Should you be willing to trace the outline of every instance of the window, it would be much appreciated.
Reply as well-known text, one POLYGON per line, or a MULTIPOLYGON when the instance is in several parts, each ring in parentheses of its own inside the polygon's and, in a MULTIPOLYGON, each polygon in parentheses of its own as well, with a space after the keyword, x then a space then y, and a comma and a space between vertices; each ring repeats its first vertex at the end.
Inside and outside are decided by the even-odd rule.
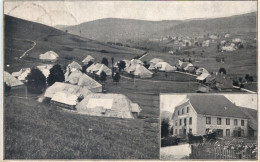
POLYGON ((179 133, 181 136, 181 129, 179 129, 179 133))
POLYGON ((175 126, 177 126, 177 122, 178 123, 176 119, 175 124, 175 126))
POLYGON ((178 115, 181 115, 179 113, 179 109, 178 111, 178 115))
POLYGON ((187 107, 187 113, 189 113, 189 107, 187 107))
POLYGON ((178 133, 176 128, 175 131, 175 135, 179 134, 178 133))
POLYGON ((211 124, 211 117, 206 117, 206 124, 211 124))
POLYGON ((241 129, 241 135, 243 138, 244 134, 244 129, 241 129))
POLYGON ((182 119, 179 120, 179 124, 181 127, 182 123, 182 119))
POLYGON ((186 126, 186 117, 184 120, 184 126, 186 126))
POLYGON ((228 117, 226 120, 226 125, 230 125, 230 119, 228 117))
POLYGON ((192 129, 190 127, 189 132, 190 133, 192 133, 192 129))
POLYGON ((241 120, 241 126, 244 126, 244 120, 241 120))
POLYGON ((226 136, 230 136, 230 129, 226 129, 226 136))
POLYGON ((221 125, 221 118, 217 118, 217 125, 221 125))
POLYGON ((192 117, 190 117, 189 120, 189 125, 192 125, 192 117))
POLYGON ((234 125, 237 125, 237 119, 234 119, 234 125))
POLYGON ((182 109, 182 114, 184 114, 184 109, 182 109))

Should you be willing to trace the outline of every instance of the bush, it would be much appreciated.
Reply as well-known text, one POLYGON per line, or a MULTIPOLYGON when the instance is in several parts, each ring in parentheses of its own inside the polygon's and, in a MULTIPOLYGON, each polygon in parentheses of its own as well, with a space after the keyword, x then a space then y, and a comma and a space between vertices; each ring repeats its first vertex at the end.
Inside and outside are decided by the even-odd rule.
POLYGON ((108 66, 108 59, 104 57, 101 62, 103 64, 107 66, 108 66))
POLYGON ((165 119, 163 119, 161 125, 161 137, 167 137, 169 134, 169 129, 170 123, 169 125, 169 120, 165 119))
POLYGON ((100 50, 101 53, 110 53, 108 51, 104 50, 100 50))
POLYGON ((107 75, 106 74, 103 70, 100 75, 99 81, 100 79, 101 82, 105 82, 106 80, 107 75))
POLYGON ((26 79, 28 80, 27 86, 28 84, 28 91, 32 92, 33 93, 41 93, 45 90, 46 86, 46 78, 43 74, 39 69, 35 69, 33 68, 32 67, 30 75, 29 73, 26 79))
POLYGON ((226 69, 224 68, 220 68, 219 71, 219 73, 222 73, 226 75, 227 73, 226 74, 226 69))
POLYGON ((9 92, 11 91, 11 86, 10 86, 5 83, 4 84, 4 91, 6 95, 10 93, 9 92))
POLYGON ((120 79, 120 75, 117 71, 114 77, 113 76, 113 81, 117 83, 118 83, 120 79))
POLYGON ((118 66, 118 68, 121 73, 121 70, 125 68, 126 66, 126 65, 125 61, 121 61, 117 64, 118 66))
POLYGON ((64 82, 65 78, 64 74, 60 65, 58 64, 54 65, 50 70, 50 73, 47 79, 47 82, 50 87, 52 85, 56 82, 64 82))
POLYGON ((180 140, 181 139, 179 139, 176 137, 164 137, 166 138, 162 138, 161 141, 161 147, 171 146, 175 145, 179 145, 178 144, 180 140))

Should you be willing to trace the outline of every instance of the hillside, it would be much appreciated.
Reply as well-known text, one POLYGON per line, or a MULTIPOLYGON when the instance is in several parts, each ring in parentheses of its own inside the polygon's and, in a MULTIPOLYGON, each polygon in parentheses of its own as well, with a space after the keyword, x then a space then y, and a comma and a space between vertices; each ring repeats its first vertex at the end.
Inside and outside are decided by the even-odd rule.
POLYGON ((163 34, 172 35, 181 34, 185 35, 194 34, 218 33, 223 33, 230 32, 228 33, 251 32, 256 32, 256 23, 257 21, 256 16, 256 12, 251 13, 228 17, 210 19, 198 20, 193 20, 181 23, 166 30, 160 32, 163 36, 163 34))
POLYGON ((118 42, 122 42, 132 40, 136 40, 141 39, 148 38, 153 34, 159 31, 162 31, 167 29, 180 23, 182 22, 180 21, 175 20, 169 21, 147 21, 143 20, 123 19, 111 18, 107 18, 105 19, 96 20, 92 21, 83 23, 78 25, 66 27, 67 28, 62 28, 63 31, 67 30, 68 32, 97 40, 105 42, 111 41, 112 42, 116 41, 118 42))
MULTIPOLYGON (((136 90, 131 82, 126 79, 122 78, 119 84, 114 84, 111 77, 108 77, 104 87, 109 93, 120 93, 126 95, 132 101, 138 104, 143 109, 138 119, 124 119, 90 116, 77 114, 76 112, 66 111, 55 106, 47 102, 40 103, 37 101, 38 95, 30 93, 25 86, 12 88, 10 93, 4 97, 4 141, 5 145, 4 156, 5 159, 159 159, 159 129, 158 125, 159 109, 159 95, 153 93, 146 95, 147 89, 150 89, 150 85, 145 84, 136 90)), ((120 59, 130 59, 136 56, 143 54, 143 51, 131 48, 114 46, 63 32, 48 26, 24 20, 9 16, 5 16, 5 37, 4 41, 5 45, 5 70, 11 73, 22 68, 33 67, 43 63, 60 64, 63 68, 74 60, 80 63, 86 56, 90 54, 99 62, 104 57, 108 58, 109 66, 111 65, 111 58, 114 57, 116 61, 120 59), (38 55, 43 53, 52 50, 59 54, 59 59, 55 63, 40 61, 38 55), (20 57, 27 49, 32 49, 24 57, 20 57)))
POLYGON ((182 34, 182 35, 197 34, 203 34, 215 32, 256 32, 256 12, 246 14, 228 17, 217 18, 211 19, 195 19, 179 21, 175 20, 161 21, 146 21, 142 20, 120 19, 110 18, 97 20, 83 23, 75 26, 71 26, 62 28, 63 31, 67 30, 68 32, 101 41, 106 42, 110 41, 113 42, 128 42, 135 41, 141 39, 156 38, 160 38, 171 35, 172 36, 182 34))
POLYGON ((144 51, 139 50, 131 48, 115 46, 89 39, 67 33, 45 25, 28 21, 5 15, 4 19, 5 23, 5 36, 4 40, 5 46, 5 64, 13 65, 9 68, 5 70, 12 72, 20 69, 24 64, 25 61, 29 67, 34 66, 37 61, 39 62, 39 55, 48 51, 52 50, 59 54, 59 58, 58 63, 65 64, 70 62, 74 59, 79 62, 83 60, 87 55, 91 54, 97 61, 101 61, 103 57, 107 57, 110 61, 112 57, 115 57, 115 61, 122 59, 131 59, 142 54, 144 51), (28 52, 28 56, 27 54, 22 60, 18 58, 28 49, 32 47, 35 41, 36 44, 34 48, 28 52))

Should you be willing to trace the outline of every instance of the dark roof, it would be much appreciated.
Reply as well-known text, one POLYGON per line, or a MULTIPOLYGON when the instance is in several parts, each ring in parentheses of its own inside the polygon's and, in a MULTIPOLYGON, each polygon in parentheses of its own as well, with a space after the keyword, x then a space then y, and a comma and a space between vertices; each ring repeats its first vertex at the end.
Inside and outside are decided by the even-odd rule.
POLYGON ((186 97, 188 97, 191 104, 195 110, 198 114, 207 115, 218 116, 225 117, 244 118, 248 119, 249 118, 241 109, 241 107, 239 107, 234 104, 224 96, 222 95, 189 95, 186 97))
POLYGON ((257 110, 248 108, 240 107, 241 109, 249 119, 248 124, 248 126, 252 128, 253 130, 257 130, 258 124, 258 112, 257 110))

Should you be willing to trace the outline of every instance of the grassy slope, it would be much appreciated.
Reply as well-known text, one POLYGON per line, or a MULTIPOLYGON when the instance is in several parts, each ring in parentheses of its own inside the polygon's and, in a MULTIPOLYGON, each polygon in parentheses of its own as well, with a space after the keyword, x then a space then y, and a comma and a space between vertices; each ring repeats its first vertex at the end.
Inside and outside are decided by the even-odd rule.
POLYGON ((102 60, 103 57, 107 57, 110 61, 112 57, 116 58, 115 61, 123 59, 130 59, 143 53, 143 51, 131 48, 114 46, 103 43, 89 39, 66 33, 50 27, 40 24, 27 21, 20 19, 14 18, 10 16, 5 16, 5 48, 5 64, 11 64, 12 66, 5 70, 12 72, 18 70, 24 66, 24 61, 30 67, 37 65, 37 63, 42 62, 38 59, 40 54, 44 53, 50 50, 52 50, 59 54, 59 63, 63 64, 67 64, 73 60, 68 60, 64 57, 75 57, 75 61, 82 61, 87 55, 91 54, 95 58, 97 62, 102 60), (27 43, 29 42, 25 40, 31 40, 37 43, 34 49, 30 51, 28 56, 21 60, 19 58, 26 50, 26 49, 30 48, 32 43, 27 43), (107 51, 109 53, 102 53, 101 50, 107 51), (18 41, 14 39, 23 39, 18 41))
MULTIPOLYGON (((159 112, 159 98, 157 93, 149 96, 141 94, 139 95, 133 87, 130 88, 114 85, 110 79, 107 84, 110 84, 108 92, 121 93, 126 94, 133 102, 137 102, 143 110, 139 119, 133 120, 116 119, 112 118, 93 117, 85 115, 80 115, 61 110, 47 104, 40 104, 34 99, 26 100, 15 96, 24 96, 25 89, 12 89, 12 94, 4 100, 5 112, 5 158, 11 159, 56 158, 76 158, 80 159, 95 158, 118 159, 154 159, 159 158, 159 128, 158 124, 159 112)), ((38 55, 49 50, 53 50, 60 55, 59 63, 65 65, 72 60, 65 60, 65 56, 74 56, 76 60, 80 61, 90 53, 99 61, 104 56, 108 58, 113 57, 117 59, 129 59, 141 54, 143 51, 122 47, 112 46, 88 39, 61 32, 55 29, 39 24, 17 19, 8 16, 4 18, 6 22, 5 35, 5 47, 22 50, 26 50, 30 45, 26 40, 15 41, 13 38, 27 39, 35 41, 37 44, 33 50, 29 52, 29 56, 26 56, 22 59, 17 58, 24 52, 5 49, 5 56, 5 64, 10 64, 11 66, 5 70, 12 72, 25 67, 32 67, 41 64, 38 55), (96 51, 103 49, 109 51, 109 53, 103 53, 96 51), (70 52, 67 47, 74 48, 70 52), (48 36, 48 41, 43 40, 48 36)), ((131 83, 125 83, 130 85, 131 83)))

